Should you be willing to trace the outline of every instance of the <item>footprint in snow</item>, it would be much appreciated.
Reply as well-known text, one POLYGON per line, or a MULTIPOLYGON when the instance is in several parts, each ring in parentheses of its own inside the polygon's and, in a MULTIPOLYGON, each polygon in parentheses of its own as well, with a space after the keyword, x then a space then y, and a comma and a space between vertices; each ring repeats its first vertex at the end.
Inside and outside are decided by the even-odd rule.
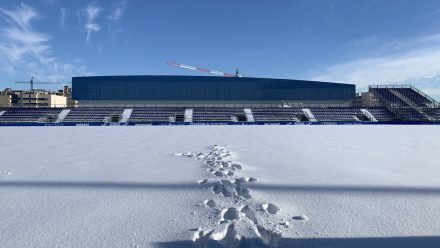
POLYGON ((213 208, 217 206, 216 202, 214 200, 210 199, 211 200, 207 200, 203 203, 207 206, 213 208))
POLYGON ((264 203, 266 204, 262 204, 262 209, 268 213, 271 214, 275 214, 281 209, 274 204, 270 203, 264 203))
POLYGON ((308 217, 304 215, 298 215, 300 216, 296 216, 292 217, 292 220, 304 221, 308 220, 308 217))

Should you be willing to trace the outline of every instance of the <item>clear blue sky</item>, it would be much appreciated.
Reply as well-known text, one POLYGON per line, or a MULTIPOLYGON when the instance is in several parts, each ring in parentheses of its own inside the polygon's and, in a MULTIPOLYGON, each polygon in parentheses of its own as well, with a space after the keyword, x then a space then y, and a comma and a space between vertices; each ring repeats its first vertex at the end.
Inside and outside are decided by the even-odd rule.
POLYGON ((440 0, 361 0, 315 0, 311 1, 231 0, 214 1, 206 0, 191 1, 165 0, 156 1, 134 0, 71 1, 51 0, 34 0, 30 1, 0 0, 0 88, 17 87, 13 82, 27 80, 33 75, 44 81, 70 81, 71 76, 94 75, 169 74, 204 75, 200 73, 169 66, 165 62, 174 61, 229 72, 238 66, 243 74, 256 77, 272 77, 332 81, 357 84, 359 90, 371 84, 398 83, 411 83, 440 100, 440 0))

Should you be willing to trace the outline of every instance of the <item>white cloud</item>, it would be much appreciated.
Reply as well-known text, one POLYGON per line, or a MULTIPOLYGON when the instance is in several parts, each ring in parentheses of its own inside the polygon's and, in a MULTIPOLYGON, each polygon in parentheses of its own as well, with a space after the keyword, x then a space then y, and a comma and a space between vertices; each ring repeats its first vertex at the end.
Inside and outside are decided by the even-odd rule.
POLYGON ((33 8, 25 4, 20 4, 16 9, 8 9, 0 8, 0 22, 5 22, 0 29, 0 71, 2 71, 11 77, 20 78, 34 76, 39 80, 56 81, 70 81, 71 77, 75 75, 85 75, 89 74, 84 66, 82 66, 77 63, 64 63, 60 61, 52 55, 53 52, 49 42, 52 38, 49 35, 38 31, 32 25, 32 21, 41 19, 41 14, 33 8))
POLYGON ((60 11, 60 27, 64 29, 65 23, 67 17, 66 10, 65 8, 61 8, 60 11))
POLYGON ((123 30, 119 23, 119 21, 125 13, 127 5, 127 0, 122 0, 118 2, 113 4, 112 7, 110 14, 108 16, 108 21, 109 19, 108 26, 109 41, 116 41, 119 35, 123 33, 123 30))
POLYGON ((439 91, 440 87, 440 34, 426 36, 400 42, 391 42, 381 47, 393 47, 394 49, 390 48, 391 54, 379 55, 372 57, 361 58, 334 65, 329 66, 319 75, 314 77, 313 80, 331 81, 347 83, 355 83, 359 88, 364 89, 369 85, 374 84, 410 84, 433 93, 435 93, 435 97, 440 97, 439 91))
POLYGON ((108 19, 112 21, 117 21, 122 17, 124 12, 125 12, 126 6, 127 1, 125 0, 118 2, 115 6, 111 13, 109 14, 108 19))
POLYGON ((17 26, 22 29, 27 30, 31 29, 30 22, 33 19, 37 19, 41 18, 40 14, 34 9, 31 7, 22 3, 17 9, 13 10, 9 10, 1 8, 0 7, 0 12, 1 12, 9 18, 5 21, 16 26, 17 26))
POLYGON ((99 32, 101 29, 100 25, 96 22, 96 20, 99 16, 103 9, 95 3, 94 4, 90 4, 82 11, 86 17, 86 21, 84 27, 86 31, 86 39, 88 43, 90 40, 91 34, 94 32, 99 32))

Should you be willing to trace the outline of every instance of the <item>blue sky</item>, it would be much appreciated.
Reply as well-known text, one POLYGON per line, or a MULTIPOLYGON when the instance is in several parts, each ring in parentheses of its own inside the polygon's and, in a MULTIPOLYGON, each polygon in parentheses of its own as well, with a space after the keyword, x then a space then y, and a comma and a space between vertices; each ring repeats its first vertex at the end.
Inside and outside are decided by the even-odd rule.
POLYGON ((220 1, 202 0, 187 1, 169 0, 152 1, 142 0, 114 0, 88 1, 34 0, 30 1, 0 0, 0 88, 11 87, 19 88, 12 82, 28 80, 32 75, 41 81, 70 81, 71 76, 94 75, 141 75, 146 74, 205 75, 201 73, 169 66, 165 63, 169 60, 232 73, 237 65, 243 74, 256 77, 272 77, 331 81, 356 84, 360 91, 370 84, 410 83, 440 100, 440 0, 364 0, 360 1, 346 0, 283 0, 224 0, 220 1))

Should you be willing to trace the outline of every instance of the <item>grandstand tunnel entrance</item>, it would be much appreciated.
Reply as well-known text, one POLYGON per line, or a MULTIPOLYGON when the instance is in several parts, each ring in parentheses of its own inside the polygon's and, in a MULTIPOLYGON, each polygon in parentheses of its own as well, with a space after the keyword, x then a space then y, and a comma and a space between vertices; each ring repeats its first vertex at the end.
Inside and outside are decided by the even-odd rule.
POLYGON ((236 112, 235 117, 238 122, 247 122, 247 118, 246 114, 242 113, 237 113, 236 112))
POLYGON ((121 119, 121 115, 119 114, 112 114, 109 119, 109 122, 116 123, 120 121, 121 119))
POLYGON ((184 122, 185 118, 185 115, 183 114, 176 114, 175 117, 175 122, 184 122))
POLYGON ((43 118, 43 122, 48 123, 52 123, 56 121, 58 117, 58 115, 56 114, 48 114, 43 118))
POLYGON ((364 113, 360 113, 355 116, 359 119, 359 121, 365 122, 363 121, 371 121, 364 113))
POLYGON ((299 121, 304 122, 308 122, 309 120, 309 118, 303 113, 298 113, 297 116, 296 116, 299 121))

